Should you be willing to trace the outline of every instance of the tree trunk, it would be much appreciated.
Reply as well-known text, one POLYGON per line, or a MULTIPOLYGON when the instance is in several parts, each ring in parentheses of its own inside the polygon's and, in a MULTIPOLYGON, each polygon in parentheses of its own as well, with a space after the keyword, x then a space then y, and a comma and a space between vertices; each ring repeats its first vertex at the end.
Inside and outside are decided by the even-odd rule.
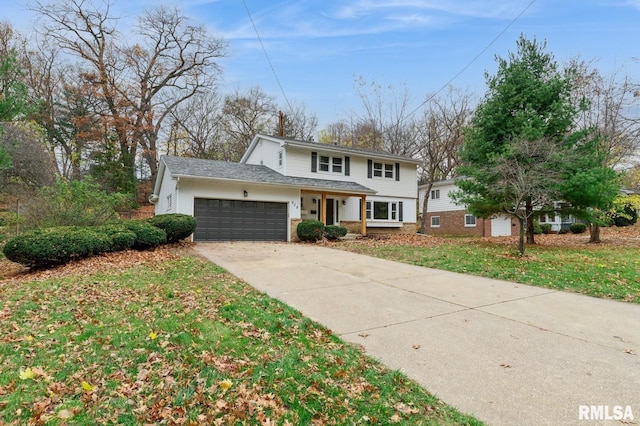
POLYGON ((526 222, 524 218, 518 218, 520 223, 519 238, 518 248, 520 256, 524 256, 525 252, 525 228, 526 222))
MULTIPOLYGON (((535 244, 534 229, 533 211, 533 207, 530 200, 528 200, 525 207, 526 219, 526 230, 527 244, 535 244)), ((522 227, 522 221, 521 224, 522 227)))
POLYGON ((600 236, 600 226, 597 224, 592 223, 589 225, 590 233, 590 238, 589 243, 601 243, 600 236))
POLYGON ((433 184, 432 182, 429 182, 425 192, 425 196, 423 200, 422 211, 422 219, 421 228, 420 232, 423 234, 427 234, 427 210, 430 194, 433 184))

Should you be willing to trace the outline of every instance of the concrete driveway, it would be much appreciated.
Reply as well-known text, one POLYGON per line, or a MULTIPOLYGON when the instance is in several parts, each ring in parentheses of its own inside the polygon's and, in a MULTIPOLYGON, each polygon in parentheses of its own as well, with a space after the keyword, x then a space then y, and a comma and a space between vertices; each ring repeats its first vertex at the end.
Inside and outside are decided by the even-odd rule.
POLYGON ((256 288, 294 307, 310 318, 324 325, 346 341, 362 345, 368 354, 394 369, 399 369, 451 405, 492 425, 552 425, 637 424, 640 417, 640 306, 523 285, 407 265, 313 245, 285 243, 200 243, 195 246, 196 251, 256 288))

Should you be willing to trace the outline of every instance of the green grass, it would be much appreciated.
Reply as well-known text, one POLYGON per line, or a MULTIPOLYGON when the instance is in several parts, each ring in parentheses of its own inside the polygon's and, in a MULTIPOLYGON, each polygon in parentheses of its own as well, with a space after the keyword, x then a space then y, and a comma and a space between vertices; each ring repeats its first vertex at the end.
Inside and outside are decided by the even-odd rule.
POLYGON ((640 250, 636 248, 608 247, 586 248, 552 247, 539 245, 527 247, 526 256, 520 258, 513 247, 461 238, 457 238, 435 247, 422 247, 404 244, 387 243, 370 245, 353 242, 340 243, 337 248, 416 265, 550 288, 581 293, 597 297, 617 299, 640 304, 640 250))
POLYGON ((269 419, 276 424, 390 424, 430 425, 482 424, 478 421, 457 412, 400 373, 388 369, 287 306, 255 290, 214 265, 196 258, 186 258, 170 262, 130 268, 122 272, 80 275, 54 280, 26 282, 8 281, 0 285, 0 424, 18 425, 25 424, 258 424, 269 419))

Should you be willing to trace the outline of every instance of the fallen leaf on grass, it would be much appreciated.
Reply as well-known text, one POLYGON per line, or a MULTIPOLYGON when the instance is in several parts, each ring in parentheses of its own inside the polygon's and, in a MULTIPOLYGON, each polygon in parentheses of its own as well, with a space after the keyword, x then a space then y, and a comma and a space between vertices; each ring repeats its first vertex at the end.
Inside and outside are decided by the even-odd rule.
POLYGON ((57 413, 57 417, 60 419, 65 420, 71 419, 74 415, 72 411, 67 409, 62 409, 57 413))
POLYGON ((227 379, 223 380, 219 383, 220 387, 226 391, 227 390, 233 386, 233 382, 231 380, 227 379))
POLYGON ((95 386, 92 385, 85 381, 82 381, 81 384, 82 389, 87 392, 89 393, 94 391, 95 390, 95 386))
POLYGON ((22 380, 26 380, 33 379, 35 376, 35 374, 31 368, 28 368, 24 369, 20 369, 19 374, 19 378, 22 380))

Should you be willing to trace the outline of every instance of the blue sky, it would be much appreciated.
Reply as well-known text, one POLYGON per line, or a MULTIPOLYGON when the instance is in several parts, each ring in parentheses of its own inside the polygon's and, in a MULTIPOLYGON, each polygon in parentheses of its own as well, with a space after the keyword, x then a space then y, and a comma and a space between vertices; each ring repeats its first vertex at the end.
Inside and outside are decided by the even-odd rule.
MULTIPOLYGON (((195 21, 206 25, 212 34, 223 37, 229 44, 229 56, 220 62, 224 70, 223 91, 259 86, 284 106, 285 98, 317 114, 321 127, 363 110, 354 84, 357 78, 387 86, 406 86, 411 94, 412 106, 417 107, 428 97, 451 81, 452 86, 483 96, 485 90, 484 72, 494 73, 496 69, 495 54, 505 58, 510 51, 515 51, 515 43, 521 32, 530 38, 547 41, 548 49, 560 64, 576 56, 593 63, 606 76, 616 72, 640 80, 640 0, 303 0, 272 0, 167 0, 164 4, 177 6, 195 21), (249 16, 249 12, 262 41, 261 46, 249 16), (267 60, 262 45, 270 58, 272 68, 267 60), (272 66, 283 88, 278 85, 272 66)), ((12 22, 23 33, 29 33, 33 16, 20 1, 5 0, 0 11, 0 19, 12 22)), ((122 18, 123 33, 141 9, 159 4, 158 0, 114 0, 113 12, 122 18)))

